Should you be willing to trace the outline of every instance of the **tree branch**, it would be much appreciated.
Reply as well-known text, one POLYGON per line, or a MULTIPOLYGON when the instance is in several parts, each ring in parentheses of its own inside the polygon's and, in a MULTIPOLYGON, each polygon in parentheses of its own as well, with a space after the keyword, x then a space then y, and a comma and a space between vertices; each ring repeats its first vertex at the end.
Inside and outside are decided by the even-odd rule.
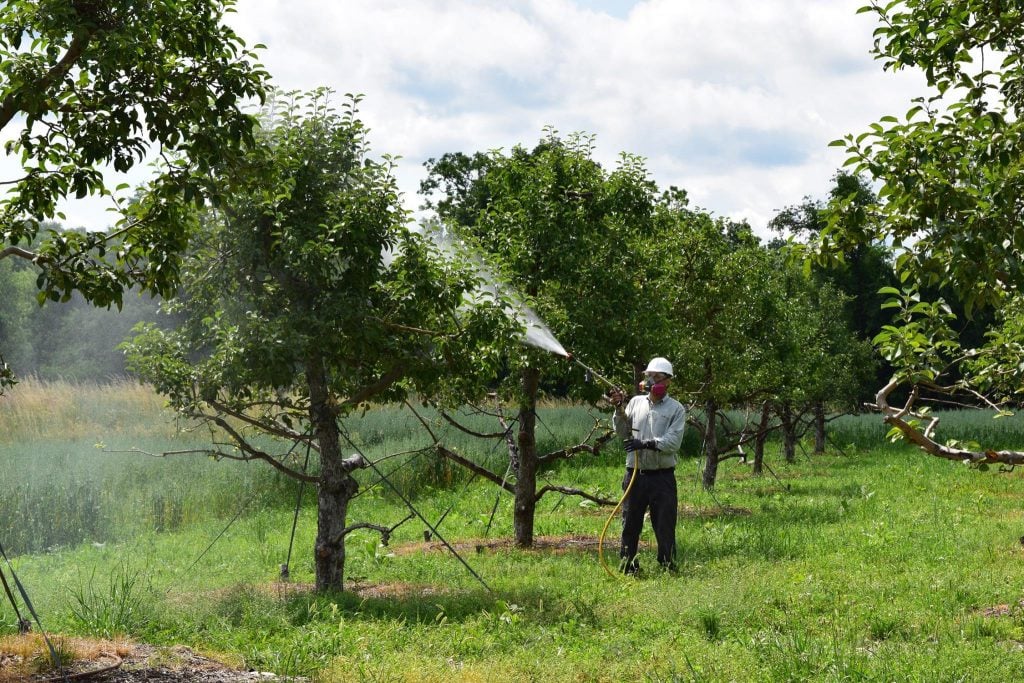
POLYGON ((378 381, 364 388, 352 396, 343 401, 341 405, 346 406, 357 405, 382 392, 404 376, 405 372, 405 368, 401 365, 397 365, 389 371, 382 375, 378 381))
POLYGON ((438 452, 443 456, 479 475, 491 481, 510 493, 515 493, 515 489, 513 485, 489 470, 459 455, 439 444, 434 445, 438 452))
POLYGON ((506 438, 510 428, 506 427, 502 432, 484 433, 474 431, 463 425, 453 418, 447 413, 441 410, 440 414, 443 419, 458 430, 468 435, 484 439, 491 439, 506 438))
POLYGON ((92 30, 83 30, 75 33, 66 53, 49 71, 36 81, 25 85, 7 96, 0 105, 0 130, 2 130, 21 109, 20 94, 25 91, 31 91, 35 93, 44 93, 58 80, 62 78, 69 72, 88 46, 93 34, 92 30))
POLYGON ((177 455, 205 455, 220 459, 239 461, 266 460, 288 475, 306 482, 314 483, 319 481, 319 477, 300 473, 285 466, 272 456, 252 448, 246 443, 244 448, 240 443, 239 448, 250 455, 236 455, 216 448, 204 449, 193 449, 170 451, 165 451, 158 453, 149 452, 136 447, 125 450, 102 450, 106 453, 132 453, 161 458, 177 455))
POLYGON ((438 439, 424 418, 419 413, 409 402, 407 399, 404 403, 414 415, 430 436, 435 445, 438 443, 438 439))
MULTIPOLYGON (((227 420, 220 416, 206 416, 207 419, 215 423, 229 435, 239 449, 248 456, 243 458, 221 455, 230 459, 261 460, 267 462, 277 470, 294 479, 311 483, 319 482, 319 475, 310 475, 288 467, 267 453, 253 447, 243 435, 231 425, 227 420)), ((308 441, 312 446, 311 441, 302 438, 303 443, 308 441)))
POLYGON ((349 534, 357 530, 364 529, 369 529, 377 531, 380 535, 382 545, 389 546, 390 537, 397 528, 409 520, 414 518, 414 514, 410 512, 406 517, 391 527, 384 526, 366 522, 361 522, 348 526, 341 530, 334 542, 339 542, 349 534))
POLYGON ((889 405, 887 399, 892 392, 901 382, 895 375, 876 395, 876 402, 874 407, 884 415, 884 422, 891 425, 900 431, 906 439, 928 453, 941 458, 978 465, 983 464, 998 464, 1011 466, 1024 465, 1024 451, 994 450, 975 451, 947 446, 937 442, 931 437, 937 421, 935 418, 923 432, 903 419, 908 414, 911 400, 901 409, 889 405))
MULTIPOLYGON (((319 452, 319 448, 309 436, 288 428, 277 422, 270 422, 251 417, 242 411, 226 405, 215 399, 209 399, 205 401, 215 409, 251 426, 275 436, 294 441, 300 441, 311 444, 313 448, 319 452)), ((201 412, 194 416, 203 419, 214 419, 217 417, 201 412)))
POLYGON ((0 260, 9 256, 16 256, 30 261, 34 261, 40 256, 36 253, 13 245, 0 250, 0 260))
POLYGON ((615 431, 608 430, 595 440, 594 444, 588 443, 593 435, 599 427, 601 423, 595 421, 595 425, 591 431, 580 444, 554 451, 538 457, 538 462, 542 463, 546 463, 561 459, 565 459, 570 458, 576 454, 582 452, 586 452, 596 456, 600 453, 600 448, 615 436, 615 431))
POLYGON ((618 501, 597 496, 578 489, 554 485, 547 485, 538 490, 534 498, 535 501, 539 501, 547 492, 558 492, 567 495, 575 495, 605 506, 612 506, 616 505, 618 501))

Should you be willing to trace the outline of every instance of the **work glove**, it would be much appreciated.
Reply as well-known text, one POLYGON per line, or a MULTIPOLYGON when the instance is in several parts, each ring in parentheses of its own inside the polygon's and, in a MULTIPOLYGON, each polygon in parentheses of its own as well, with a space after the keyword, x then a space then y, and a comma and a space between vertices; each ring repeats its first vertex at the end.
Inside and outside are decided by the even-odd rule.
POLYGON ((624 441, 624 447, 626 452, 630 452, 643 449, 646 450, 659 450, 655 440, 641 440, 633 438, 624 441))

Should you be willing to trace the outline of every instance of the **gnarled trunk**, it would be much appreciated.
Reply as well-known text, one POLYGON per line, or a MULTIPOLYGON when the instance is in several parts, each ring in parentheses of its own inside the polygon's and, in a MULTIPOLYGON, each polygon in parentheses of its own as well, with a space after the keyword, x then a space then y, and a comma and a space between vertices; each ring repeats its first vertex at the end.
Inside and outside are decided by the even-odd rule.
POLYGON ((536 422, 536 403, 539 384, 540 372, 533 368, 526 368, 522 374, 522 399, 519 411, 519 429, 517 437, 518 453, 518 464, 514 498, 514 530, 515 544, 519 547, 531 547, 533 543, 536 502, 536 484, 538 461, 535 432, 536 422))
POLYGON ((332 590, 344 590, 345 533, 348 504, 358 489, 358 484, 343 464, 336 410, 329 394, 326 375, 319 357, 310 358, 307 369, 310 403, 309 414, 320 451, 321 472, 318 484, 318 529, 314 555, 315 559, 315 582, 317 591, 332 590))

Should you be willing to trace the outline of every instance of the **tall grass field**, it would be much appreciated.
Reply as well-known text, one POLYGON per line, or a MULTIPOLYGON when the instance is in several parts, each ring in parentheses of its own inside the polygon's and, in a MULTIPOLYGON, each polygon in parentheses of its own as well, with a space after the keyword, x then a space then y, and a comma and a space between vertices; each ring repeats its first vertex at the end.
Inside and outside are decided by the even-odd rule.
MULTIPOLYGON (((101 386, 23 382, 0 400, 0 540, 49 633, 185 646, 261 671, 322 681, 1024 681, 1024 483, 1020 472, 981 472, 884 441, 886 429, 877 416, 850 417, 830 422, 829 451, 788 464, 771 448, 765 477, 753 477, 749 465, 731 459, 723 463, 713 496, 699 488, 699 440, 690 433, 676 474, 680 491, 679 572, 655 570, 651 529, 644 530, 639 578, 608 577, 598 560, 595 542, 611 510, 561 494, 545 495, 537 510, 538 549, 512 548, 512 498, 423 450, 431 441, 414 417, 397 408, 381 408, 345 421, 346 434, 379 465, 392 483, 459 553, 473 574, 414 518, 399 525, 386 547, 371 530, 349 534, 345 592, 312 593, 315 496, 305 488, 291 544, 299 487, 263 464, 219 461, 187 452, 209 443, 210 435, 177 422, 148 389, 126 382, 101 386), (291 545, 290 580, 279 578, 291 545)), ((543 472, 540 481, 578 487, 613 498, 620 494, 623 452, 617 446, 598 457, 582 455, 543 472)), ((1001 448, 1024 448, 1024 420, 953 412, 943 418, 951 437, 1001 448)), ((348 521, 394 525, 409 515, 406 505, 374 472, 364 472, 348 521)), ((539 410, 542 451, 574 443, 604 416, 583 406, 551 405, 539 410)), ((503 446, 476 442, 435 423, 438 434, 460 452, 502 474, 508 463, 503 446)), ((14 611, 0 601, 0 637, 18 632, 14 611)), ((605 549, 613 566, 619 526, 613 521, 605 549)), ((487 416, 470 416, 481 428, 496 429, 487 416)))

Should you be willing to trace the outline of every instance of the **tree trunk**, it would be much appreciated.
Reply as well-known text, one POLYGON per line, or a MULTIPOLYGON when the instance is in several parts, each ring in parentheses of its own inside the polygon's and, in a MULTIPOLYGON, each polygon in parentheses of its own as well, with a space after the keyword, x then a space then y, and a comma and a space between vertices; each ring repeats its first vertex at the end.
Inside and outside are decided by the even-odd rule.
POLYGON ((522 398, 519 411, 518 452, 518 466, 514 497, 514 533, 516 546, 524 548, 532 547, 534 535, 534 521, 536 505, 536 485, 538 462, 535 431, 536 423, 536 405, 540 374, 539 370, 527 367, 522 374, 522 398))
POLYGON ((344 468, 337 423, 337 411, 328 391, 326 374, 319 356, 310 359, 307 369, 310 403, 309 412, 314 434, 320 449, 321 472, 318 484, 318 528, 315 549, 315 582, 317 591, 344 589, 345 542, 343 530, 346 526, 347 506, 358 489, 358 484, 344 468))
POLYGON ((815 436, 814 449, 814 454, 824 454, 826 446, 826 432, 825 409, 823 401, 816 401, 814 405, 814 424, 815 428, 814 432, 815 436))
POLYGON ((754 462, 752 471, 754 475, 759 476, 763 475, 764 448, 767 437, 771 413, 771 402, 765 401, 762 405, 760 421, 758 427, 758 432, 755 438, 754 447, 754 462))
POLYGON ((712 490, 715 484, 718 465, 718 450, 716 432, 717 403, 712 399, 708 399, 705 404, 706 416, 705 439, 705 465, 703 473, 703 486, 705 490, 712 490))
POLYGON ((781 404, 779 412, 783 437, 784 454, 787 463, 791 463, 795 462, 796 435, 796 426, 793 419, 793 414, 792 407, 789 401, 785 401, 781 404))

